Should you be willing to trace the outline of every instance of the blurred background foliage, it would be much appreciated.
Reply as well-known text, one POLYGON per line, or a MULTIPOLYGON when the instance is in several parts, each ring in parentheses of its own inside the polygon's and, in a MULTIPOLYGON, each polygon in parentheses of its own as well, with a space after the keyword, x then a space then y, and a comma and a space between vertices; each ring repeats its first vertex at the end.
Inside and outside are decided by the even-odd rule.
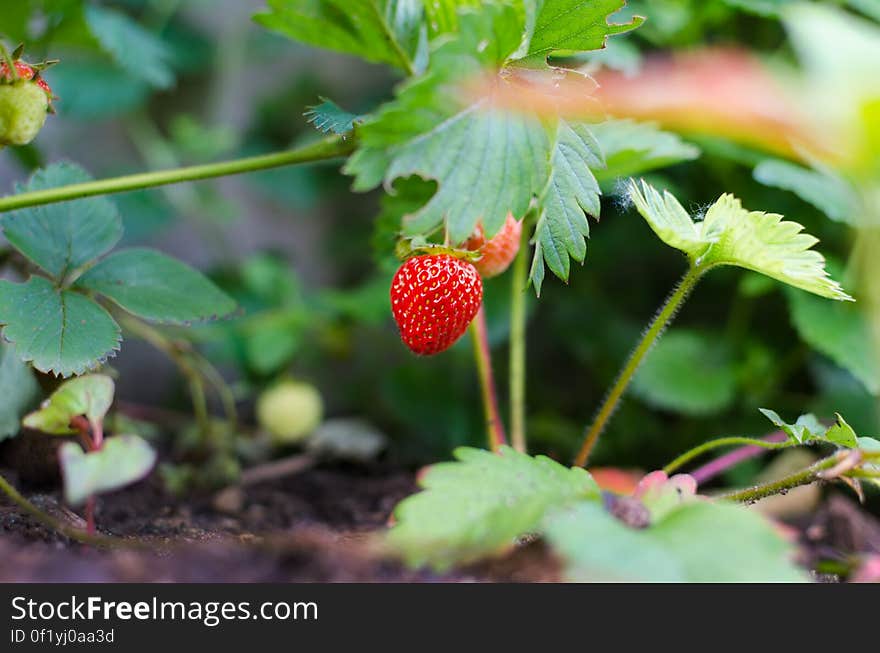
MULTIPOLYGON (((221 371, 241 404, 243 424, 254 423, 253 402, 262 390, 287 375, 309 381, 322 392, 327 416, 360 416, 391 437, 390 460, 412 463, 447 457, 452 446, 483 443, 482 415, 469 338, 437 358, 416 359, 400 344, 389 312, 387 290, 395 266, 388 223, 380 216, 396 198, 354 194, 335 164, 290 168, 112 197, 123 213, 127 243, 152 244, 203 269, 237 299, 243 311, 235 318, 173 334, 193 341, 221 371)), ((258 0, 125 0, 95 4, 81 0, 19 0, 4 3, 0 29, 10 41, 27 43, 27 57, 63 60, 46 75, 58 96, 57 113, 32 147, 5 150, 0 159, 0 187, 7 191, 37 167, 59 159, 74 159, 97 177, 202 162, 284 148, 319 136, 303 114, 325 95, 353 113, 368 112, 389 96, 397 78, 389 70, 353 58, 299 46, 259 27, 250 18, 264 4, 258 0)), ((709 276, 649 359, 596 451, 595 463, 656 469, 684 449, 719 435, 763 435, 769 428, 757 408, 771 407, 790 419, 811 410, 824 419, 840 411, 860 434, 880 433, 874 385, 842 356, 820 353, 811 345, 828 318, 811 313, 813 298, 783 291, 778 283, 730 269, 709 276)), ((532 449, 567 460, 579 444, 582 431, 645 324, 685 268, 682 259, 665 247, 608 183, 600 222, 592 231, 586 263, 573 271, 569 285, 549 279, 539 301, 529 294, 528 363, 528 431, 532 449)), ((785 0, 631 0, 620 15, 646 15, 646 25, 586 58, 590 64, 632 73, 651 52, 710 44, 746 47, 769 59, 794 63, 793 53, 775 13, 785 0)), ((751 168, 760 157, 746 149, 701 138, 701 157, 651 174, 649 179, 673 190, 687 209, 698 212, 725 191, 738 195, 746 207, 782 213, 822 239, 819 249, 842 268, 848 259, 854 232, 791 193, 757 183, 751 168)), ((185 385, 170 361, 146 344, 130 338, 113 365, 120 372, 119 393, 123 403, 190 412, 185 385)), ((509 275, 487 282, 485 296, 497 377, 506 379, 509 275)), ((869 0, 831 2, 880 20, 880 3, 869 0)))

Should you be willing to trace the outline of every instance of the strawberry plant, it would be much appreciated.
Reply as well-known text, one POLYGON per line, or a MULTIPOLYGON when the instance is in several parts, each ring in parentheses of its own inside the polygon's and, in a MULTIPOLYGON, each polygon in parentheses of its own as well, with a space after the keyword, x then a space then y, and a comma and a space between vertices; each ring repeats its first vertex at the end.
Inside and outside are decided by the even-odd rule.
MULTIPOLYGON (((878 87, 863 82, 880 47, 877 26, 816 3, 684 2, 677 9, 621 0, 269 0, 253 19, 260 28, 347 61, 359 58, 390 77, 389 87, 360 100, 310 92, 292 111, 317 134, 291 133, 288 95, 260 113, 284 118, 240 149, 247 137, 182 115, 157 126, 144 98, 185 87, 189 51, 175 38, 173 16, 153 7, 143 25, 126 12, 77 2, 56 11, 44 32, 16 14, 2 36, 64 51, 56 67, 22 61, 22 49, 0 49, 0 145, 25 162, 53 132, 51 112, 83 117, 119 116, 133 147, 152 171, 94 178, 78 163, 33 161, 34 173, 0 201, 0 227, 8 244, 0 290, 2 336, 0 438, 41 434, 71 438, 56 448, 66 504, 85 507, 87 532, 61 527, 78 540, 96 543, 96 497, 143 479, 158 460, 154 449, 114 414, 111 438, 103 438, 115 390, 110 363, 130 335, 174 362, 189 396, 193 420, 178 407, 156 420, 174 432, 160 476, 176 492, 224 487, 218 511, 241 513, 243 487, 279 473, 298 473, 327 455, 327 414, 356 403, 415 432, 447 429, 455 460, 431 465, 417 479, 422 490, 396 504, 385 550, 412 567, 448 571, 541 538, 559 559, 566 580, 803 581, 791 544, 751 503, 821 481, 837 481, 863 500, 880 478, 880 447, 862 410, 878 395, 876 256, 878 87), (379 197, 372 235, 354 222, 338 225, 331 254, 297 241, 298 254, 333 278, 357 277, 355 286, 329 290, 307 274, 299 276, 278 251, 249 253, 206 274, 154 247, 133 246, 127 236, 168 212, 199 226, 197 244, 212 252, 254 235, 260 226, 221 238, 235 212, 216 188, 191 183, 243 174, 275 204, 311 206, 296 185, 344 194, 306 165, 335 160, 362 210, 379 197), (697 44, 744 14, 778 39, 785 28, 804 71, 795 73, 799 103, 750 55, 726 51, 649 61, 652 48, 697 44), (759 484, 723 455, 686 475, 678 472, 701 457, 733 445, 739 452, 805 450, 811 462, 759 484), (612 493, 589 463, 629 464, 616 445, 643 454, 648 468, 684 449, 665 466, 612 493), (678 281, 639 337, 630 298, 657 299, 674 261, 663 244, 684 255, 678 281), (666 331, 694 293, 706 322, 666 331), (776 431, 768 439, 741 435, 710 439, 710 432, 755 432, 759 407, 776 431), (793 192, 834 221, 828 225, 803 208, 753 182, 793 192), (846 239, 833 226, 852 225, 859 243, 847 266, 841 264, 846 239), (813 360, 805 347, 779 357, 795 338, 779 326, 790 314, 793 332, 822 358, 813 360), (744 488, 713 494, 703 484, 722 474, 744 488), (474 447, 473 409, 479 399, 486 449, 474 447), (469 329, 475 370, 458 371, 469 329), (822 386, 823 406, 799 406, 812 385, 822 386), (259 464, 286 448, 305 448, 290 459, 259 464), (598 402, 594 419, 578 436, 576 423, 598 402), (766 405, 803 415, 791 425, 766 405), (834 79, 834 102, 814 102, 834 79), (295 145, 266 154, 272 139, 295 145), (850 381, 860 385, 861 402, 851 402, 850 381), (502 345, 509 356, 502 365, 491 356, 502 345), (376 265, 364 277, 367 245, 376 265), (637 407, 618 410, 631 390, 637 407), (603 235, 587 244, 601 215, 603 235), (808 120, 801 104, 822 107, 808 120), (317 390, 322 378, 339 396, 317 390)), ((57 523, 0 477, 0 487, 24 510, 55 527, 57 523)))
POLYGON ((58 456, 64 482, 64 492, 67 502, 75 507, 86 501, 88 534, 95 534, 95 494, 117 489, 142 478, 149 472, 155 461, 155 454, 149 445, 138 435, 117 435, 105 441, 103 422, 113 400, 114 384, 111 378, 101 375, 84 375, 65 382, 44 402, 40 409, 25 416, 22 422, 24 426, 54 435, 77 435, 82 443, 66 442, 59 449, 58 456))

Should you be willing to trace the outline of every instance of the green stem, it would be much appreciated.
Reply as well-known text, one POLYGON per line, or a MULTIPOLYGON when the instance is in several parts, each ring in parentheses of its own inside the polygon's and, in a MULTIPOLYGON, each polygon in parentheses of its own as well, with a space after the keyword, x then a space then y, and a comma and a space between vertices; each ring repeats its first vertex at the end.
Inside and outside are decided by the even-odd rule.
POLYGON ((492 370, 487 327, 485 315, 482 306, 472 322, 470 328, 473 339, 475 359, 479 377, 486 424, 487 436, 489 447, 492 451, 498 451, 501 445, 506 444, 506 439, 503 425, 498 407, 497 393, 492 370))
POLYGON ((18 492, 4 477, 0 474, 0 490, 23 511, 47 527, 73 540, 86 544, 104 546, 113 546, 121 543, 114 538, 89 533, 65 524, 41 510, 18 492))
POLYGON ((755 438, 734 436, 720 438, 706 442, 680 455, 664 467, 663 471, 669 474, 685 465, 685 464, 707 452, 717 448, 736 445, 751 445, 761 447, 767 449, 782 449, 797 445, 797 443, 787 442, 771 442, 755 438))
POLYGON ((231 429, 234 430, 238 428, 238 416, 235 396, 233 391, 218 370, 211 364, 209 360, 195 350, 192 353, 192 357, 196 365, 200 370, 202 375, 212 386, 220 399, 227 421, 230 425, 231 429))
POLYGON ((777 480, 748 488, 719 495, 714 498, 748 503, 752 503, 761 499, 785 492, 796 487, 809 484, 822 479, 821 472, 832 468, 840 462, 840 454, 836 453, 826 458, 822 459, 806 468, 783 477, 777 480))
POLYGON ((707 268, 691 267, 661 308, 632 353, 600 408, 592 424, 586 432, 583 444, 575 459, 575 466, 584 466, 598 439, 618 405, 634 375, 644 358, 671 321, 707 268))
POLYGON ((167 355, 178 367, 187 382, 197 426, 201 437, 206 440, 211 437, 212 431, 202 376, 185 351, 152 326, 123 314, 119 314, 117 318, 124 328, 139 337, 167 355))
POLYGON ((19 77, 18 72, 14 64, 14 60, 3 43, 0 41, 0 57, 6 64, 9 71, 10 78, 14 82, 18 81, 19 77))
POLYGON ((291 150, 233 160, 138 174, 74 184, 42 190, 22 193, 0 198, 0 213, 16 209, 101 195, 131 191, 171 184, 243 173, 302 163, 313 162, 345 156, 351 153, 356 146, 353 138, 344 139, 336 136, 291 150))
POLYGON ((513 448, 521 452, 526 452, 525 414, 526 368, 526 295, 527 277, 528 231, 524 226, 520 247, 513 264, 511 287, 509 376, 510 394, 510 412, 511 440, 513 448))

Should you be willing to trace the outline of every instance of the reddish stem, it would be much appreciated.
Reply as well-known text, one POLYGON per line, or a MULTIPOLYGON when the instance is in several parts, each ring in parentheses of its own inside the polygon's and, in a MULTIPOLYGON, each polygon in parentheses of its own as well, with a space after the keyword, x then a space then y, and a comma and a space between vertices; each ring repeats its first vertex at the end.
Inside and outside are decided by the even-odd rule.
MULTIPOLYGON (((754 445, 746 445, 719 457, 698 468, 690 474, 696 481, 698 485, 701 485, 741 462, 765 453, 767 449, 754 445)), ((767 442, 784 442, 788 436, 781 432, 775 432, 761 439, 767 442)))
POLYGON ((92 451, 96 449, 95 442, 91 434, 91 426, 89 421, 82 415, 71 418, 70 422, 70 426, 76 430, 81 442, 86 450, 87 451, 92 451))
POLYGON ((492 369, 485 312, 481 306, 471 326, 474 343, 475 357, 479 375, 488 437, 490 448, 494 451, 498 451, 501 446, 507 443, 504 426, 499 411, 496 387, 492 369))
POLYGON ((95 508, 96 500, 94 494, 87 499, 86 507, 85 507, 87 527, 87 533, 92 536, 96 535, 95 508))
POLYGON ((93 452, 101 449, 103 445, 103 424, 99 422, 92 425, 92 438, 93 452))
MULTIPOLYGON (((87 451, 96 451, 100 449, 103 443, 103 426, 100 422, 93 424, 88 421, 84 416, 76 416, 70 422, 71 426, 77 430, 81 441, 87 451)), ((87 533, 90 535, 96 535, 95 509, 96 505, 96 499, 93 494, 87 500, 85 508, 87 527, 87 533)))

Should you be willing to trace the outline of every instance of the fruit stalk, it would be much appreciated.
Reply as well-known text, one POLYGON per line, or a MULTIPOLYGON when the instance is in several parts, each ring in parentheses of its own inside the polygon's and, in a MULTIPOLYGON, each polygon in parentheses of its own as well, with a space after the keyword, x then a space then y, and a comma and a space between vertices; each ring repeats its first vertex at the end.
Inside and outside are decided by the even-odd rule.
POLYGON ((0 198, 0 212, 94 196, 125 192, 190 181, 200 180, 273 168, 302 163, 315 162, 345 156, 351 153, 357 146, 353 137, 346 139, 334 136, 296 149, 233 160, 152 172, 142 173, 69 185, 48 189, 18 194, 0 198))
POLYGON ((586 432, 583 444, 575 459, 575 466, 584 466, 599 437, 613 414, 640 364, 674 317, 706 269, 697 266, 690 267, 678 285, 663 305, 645 332, 623 368, 601 406, 592 424, 586 432))
POLYGON ((8 50, 2 42, 0 42, 0 60, 5 63, 13 81, 17 81, 19 76, 16 68, 14 64, 14 58, 10 55, 8 50))
POLYGON ((470 327, 473 339, 475 358, 480 382, 482 399, 484 410, 489 448, 497 452, 506 442, 504 427, 498 407, 497 393, 492 369, 487 327, 484 309, 481 306, 470 327))
MULTIPOLYGON (((514 449, 523 453, 527 451, 525 428, 526 357, 526 343, 525 339, 526 317, 527 257, 529 249, 527 244, 521 243, 513 264, 511 286, 511 303, 510 316, 511 324, 509 370, 511 443, 514 449)), ((528 230, 523 229, 523 238, 528 238, 528 230)))

